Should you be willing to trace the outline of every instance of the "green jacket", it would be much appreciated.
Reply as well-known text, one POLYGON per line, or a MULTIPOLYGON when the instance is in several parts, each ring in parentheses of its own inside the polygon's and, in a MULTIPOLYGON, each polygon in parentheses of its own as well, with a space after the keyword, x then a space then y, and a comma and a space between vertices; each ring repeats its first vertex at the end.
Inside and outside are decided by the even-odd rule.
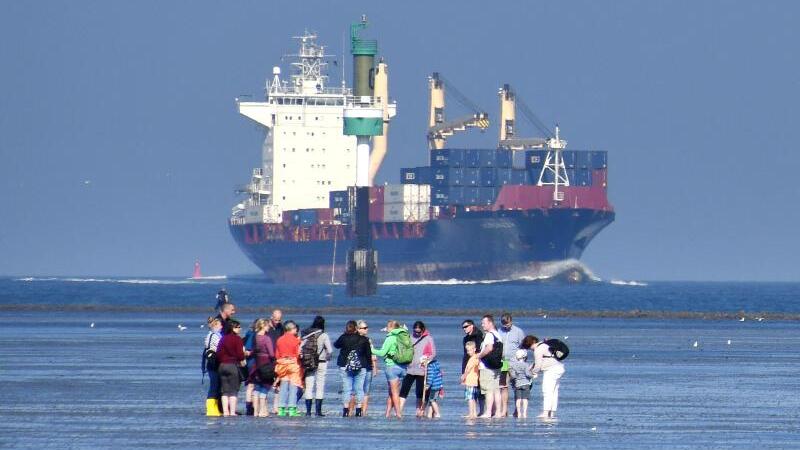
POLYGON ((397 342, 397 335, 401 332, 406 330, 400 328, 396 328, 387 333, 386 337, 380 349, 372 348, 372 353, 377 356, 383 357, 384 365, 387 367, 397 365, 390 355, 396 354, 398 349, 397 342))

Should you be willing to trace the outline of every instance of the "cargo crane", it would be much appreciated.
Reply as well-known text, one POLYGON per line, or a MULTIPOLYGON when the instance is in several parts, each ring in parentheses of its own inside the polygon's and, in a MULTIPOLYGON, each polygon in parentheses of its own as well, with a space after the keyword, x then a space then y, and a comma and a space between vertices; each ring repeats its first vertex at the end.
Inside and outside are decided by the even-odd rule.
POLYGON ((427 134, 429 149, 441 149, 445 147, 446 138, 458 131, 463 131, 469 128, 477 128, 484 132, 489 126, 488 113, 482 111, 448 81, 436 71, 429 77, 430 99, 430 111, 429 128, 427 134), (445 83, 448 87, 448 90, 456 99, 461 104, 472 111, 472 115, 460 118, 453 121, 445 122, 444 112, 445 104, 445 83))
POLYGON ((547 148, 547 154, 536 184, 540 186, 550 185, 554 186, 553 197, 554 202, 564 201, 564 193, 559 190, 559 186, 569 186, 570 184, 561 152, 566 147, 567 141, 560 139, 558 125, 554 133, 543 123, 521 99, 517 99, 509 84, 504 84, 499 91, 501 116, 500 125, 499 147, 515 151, 521 151, 534 148, 547 148), (546 138, 519 138, 515 137, 516 108, 517 104, 527 120, 543 134, 546 138))

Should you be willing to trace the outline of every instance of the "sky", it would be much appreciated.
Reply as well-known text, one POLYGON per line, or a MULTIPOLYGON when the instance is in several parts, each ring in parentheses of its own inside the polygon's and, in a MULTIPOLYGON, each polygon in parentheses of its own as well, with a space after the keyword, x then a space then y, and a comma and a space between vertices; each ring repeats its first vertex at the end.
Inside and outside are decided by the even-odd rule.
MULTIPOLYGON (((233 191, 259 163, 263 131, 236 111, 235 98, 243 93, 262 97, 265 81, 284 55, 296 51, 292 36, 315 30, 331 52, 339 55, 348 26, 365 14, 389 68, 390 95, 398 102, 398 114, 391 124, 388 155, 377 180, 399 183, 399 168, 426 164, 427 76, 437 70, 495 118, 498 114, 497 88, 508 82, 546 124, 558 123, 571 149, 601 149, 609 151, 609 195, 618 219, 595 238, 582 260, 603 279, 798 281, 800 167, 798 114, 800 106, 800 3, 787 1, 749 2, 679 0, 666 2, 618 1, 407 2, 121 1, 1 2, 0 11, 0 275, 59 275, 190 276, 195 258, 200 258, 205 274, 257 273, 229 235, 226 220, 237 201, 233 191)), ((495 145, 498 133, 494 127, 485 133, 467 132, 448 141, 454 147, 495 145)), ((520 122, 518 134, 535 135, 535 128, 520 122)))

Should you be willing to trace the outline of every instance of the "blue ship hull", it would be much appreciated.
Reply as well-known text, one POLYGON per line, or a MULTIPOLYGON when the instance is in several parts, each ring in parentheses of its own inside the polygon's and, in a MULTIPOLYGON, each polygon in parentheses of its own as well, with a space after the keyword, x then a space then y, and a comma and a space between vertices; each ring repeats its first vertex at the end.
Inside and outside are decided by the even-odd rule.
MULTIPOLYGON (((434 280, 492 280, 542 276, 546 263, 580 258, 585 248, 600 231, 614 220, 615 212, 590 209, 539 209, 523 211, 473 212, 460 215, 456 218, 434 220, 426 223, 423 236, 411 238, 377 238, 373 243, 378 252, 379 282, 392 282, 434 280)), ((351 240, 312 240, 301 242, 278 239, 253 243, 248 237, 247 228, 254 225, 231 225, 230 230, 235 240, 248 258, 262 270, 268 280, 275 282, 296 283, 330 283, 333 267, 335 281, 343 283, 346 254, 351 245, 351 240)))

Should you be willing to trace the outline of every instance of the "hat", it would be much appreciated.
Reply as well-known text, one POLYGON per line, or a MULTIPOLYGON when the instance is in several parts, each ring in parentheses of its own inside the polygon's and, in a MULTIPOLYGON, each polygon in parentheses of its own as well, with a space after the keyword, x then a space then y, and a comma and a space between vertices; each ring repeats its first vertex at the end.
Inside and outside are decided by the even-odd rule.
POLYGON ((515 358, 518 360, 522 360, 526 358, 527 356, 527 350, 522 349, 518 349, 517 351, 516 349, 515 358))

